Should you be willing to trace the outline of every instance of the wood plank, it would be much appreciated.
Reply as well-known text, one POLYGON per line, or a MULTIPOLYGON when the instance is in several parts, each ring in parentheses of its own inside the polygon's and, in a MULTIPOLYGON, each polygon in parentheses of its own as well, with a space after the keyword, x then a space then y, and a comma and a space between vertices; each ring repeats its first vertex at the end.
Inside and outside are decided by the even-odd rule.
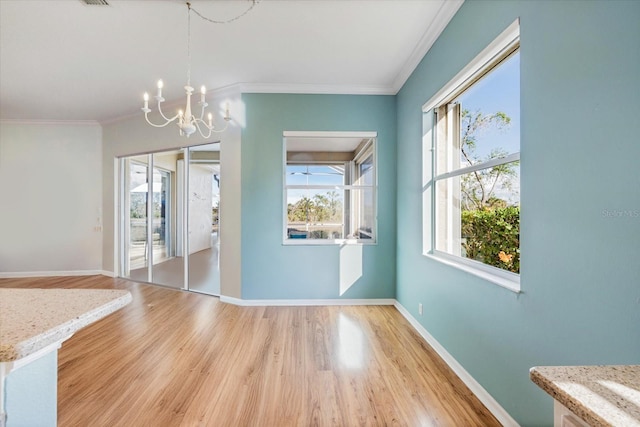
POLYGON ((215 297, 99 276, 83 277, 0 279, 0 287, 116 289, 129 289, 134 301, 118 312, 80 331, 63 345, 59 353, 58 408, 59 426, 324 426, 414 425, 429 426, 500 426, 498 422, 415 331, 395 308, 390 306, 298 307, 240 307, 222 303, 215 297))

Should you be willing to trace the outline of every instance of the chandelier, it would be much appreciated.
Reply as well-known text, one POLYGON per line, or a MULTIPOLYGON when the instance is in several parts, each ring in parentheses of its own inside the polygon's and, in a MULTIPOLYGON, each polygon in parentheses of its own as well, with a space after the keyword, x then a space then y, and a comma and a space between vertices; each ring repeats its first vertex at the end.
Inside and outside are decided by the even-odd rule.
POLYGON ((157 84, 157 93, 154 98, 157 102, 157 108, 160 115, 164 120, 164 123, 157 124, 152 122, 147 115, 152 111, 149 107, 149 95, 146 91, 143 96, 144 104, 142 110, 145 114, 145 118, 148 124, 154 127, 164 127, 171 123, 176 122, 182 136, 189 136, 197 131, 205 139, 210 137, 212 133, 217 133, 224 132, 227 128, 230 120, 228 103, 225 109, 225 126, 221 129, 216 129, 213 123, 213 117, 211 112, 208 113, 206 123, 204 119, 205 110, 208 105, 205 99, 206 91, 206 87, 202 86, 200 92, 200 100, 198 104, 201 108, 199 117, 193 114, 191 108, 191 97, 194 91, 190 81, 191 67, 191 10, 203 19, 216 24, 224 24, 232 22, 247 14, 257 4, 258 0, 251 0, 251 6, 241 14, 233 18, 226 21, 216 21, 205 17, 195 10, 191 8, 191 2, 186 2, 188 12, 187 27, 188 32, 187 43, 187 53, 188 57, 187 72, 187 82, 184 88, 187 96, 185 108, 172 117, 167 117, 162 110, 162 103, 166 100, 162 97, 163 81, 159 80, 157 84))

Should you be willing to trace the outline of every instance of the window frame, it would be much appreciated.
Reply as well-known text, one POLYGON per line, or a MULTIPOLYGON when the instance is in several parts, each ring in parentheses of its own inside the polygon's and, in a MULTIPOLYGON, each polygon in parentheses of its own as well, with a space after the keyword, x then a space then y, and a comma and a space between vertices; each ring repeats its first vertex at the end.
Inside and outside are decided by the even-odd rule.
MULTIPOLYGON (((378 137, 377 132, 358 132, 294 131, 283 131, 283 138, 283 215, 282 244, 287 246, 346 245, 377 245, 378 239, 378 223, 377 219, 378 209, 378 178, 377 163, 378 137), (345 177, 357 177, 358 161, 365 160, 371 155, 373 164, 373 185, 358 185, 353 178, 350 183, 343 182, 339 189, 344 197, 347 191, 354 190, 363 190, 370 187, 373 192, 373 238, 369 239, 344 238, 338 239, 292 239, 288 237, 288 215, 287 190, 292 189, 336 190, 337 185, 287 185, 287 168, 289 164, 287 160, 287 138, 358 138, 371 140, 356 155, 350 163, 350 171, 345 170, 345 177)), ((331 165, 331 161, 307 161, 299 164, 312 165, 331 165)), ((354 219, 353 208, 349 218, 350 223, 349 227, 352 231, 358 220, 354 219)), ((333 162, 333 164, 344 166, 346 162, 333 162)), ((343 203, 343 221, 346 221, 344 213, 346 202, 343 203)), ((355 191, 350 194, 357 194, 355 191)))
POLYGON ((451 102, 510 57, 520 50, 520 30, 518 18, 430 99, 423 106, 422 110, 425 118, 423 129, 423 255, 429 258, 464 271, 517 293, 521 292, 520 283, 520 274, 515 273, 474 260, 451 254, 436 249, 436 209, 437 203, 436 184, 452 177, 459 177, 465 174, 520 160, 520 151, 503 157, 437 174, 437 127, 436 112, 438 108, 451 102))

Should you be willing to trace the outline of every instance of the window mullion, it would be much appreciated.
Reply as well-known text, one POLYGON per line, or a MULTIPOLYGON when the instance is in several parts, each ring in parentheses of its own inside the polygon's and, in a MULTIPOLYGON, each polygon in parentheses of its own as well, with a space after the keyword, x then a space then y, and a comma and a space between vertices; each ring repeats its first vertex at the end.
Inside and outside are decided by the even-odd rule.
POLYGON ((504 157, 494 159, 484 162, 475 164, 471 166, 455 170, 438 175, 434 177, 434 181, 442 180, 445 179, 470 173, 481 170, 491 168, 497 166, 514 162, 520 160, 520 152, 516 152, 504 157))

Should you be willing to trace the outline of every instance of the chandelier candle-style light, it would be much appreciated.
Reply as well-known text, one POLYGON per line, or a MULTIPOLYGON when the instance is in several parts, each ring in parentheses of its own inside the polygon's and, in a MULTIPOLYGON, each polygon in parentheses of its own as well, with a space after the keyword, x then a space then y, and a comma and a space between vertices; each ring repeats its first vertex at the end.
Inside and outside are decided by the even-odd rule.
MULTIPOLYGON (((173 117, 167 117, 162 110, 161 105, 165 100, 162 96, 163 83, 160 79, 157 84, 157 93, 154 98, 157 102, 158 111, 165 122, 160 124, 156 124, 150 121, 148 116, 151 111, 149 107, 149 94, 145 92, 143 97, 144 103, 142 110, 145 114, 145 119, 151 126, 158 127, 164 127, 177 120, 177 124, 180 130, 180 136, 186 135, 188 137, 197 130, 204 139, 209 138, 213 132, 224 132, 227 128, 230 120, 228 103, 225 109, 225 114, 224 119, 226 123, 223 129, 215 129, 212 113, 208 113, 207 122, 205 122, 204 117, 205 110, 208 105, 205 99, 206 91, 205 85, 201 87, 199 105, 201 109, 199 117, 192 114, 191 107, 191 97, 194 91, 190 81, 191 67, 191 53, 190 49, 191 39, 191 32, 190 27, 192 7, 190 2, 186 2, 188 13, 188 29, 187 52, 188 56, 187 75, 187 83, 184 87, 187 96, 185 109, 180 111, 173 117)), ((203 16, 195 10, 194 11, 197 15, 206 20, 213 23, 222 24, 229 23, 238 19, 246 14, 257 4, 257 0, 251 0, 251 6, 242 14, 232 19, 225 21, 215 21, 203 16)))
POLYGON ((230 120, 228 104, 226 107, 224 119, 226 123, 225 127, 221 129, 215 129, 213 122, 213 117, 210 111, 207 116, 208 122, 203 120, 205 110, 208 104, 205 100, 206 88, 202 85, 201 90, 200 100, 197 105, 201 106, 200 118, 193 115, 191 111, 191 97, 195 88, 190 86, 190 79, 187 79, 187 85, 184 87, 187 97, 185 110, 179 110, 177 114, 170 118, 166 117, 162 110, 161 105, 165 100, 162 96, 163 81, 159 80, 157 84, 157 94, 154 98, 158 103, 158 110, 165 122, 161 124, 152 123, 149 119, 148 115, 151 110, 148 106, 149 94, 145 92, 143 97, 144 101, 144 106, 142 110, 145 114, 145 119, 151 126, 158 127, 164 127, 178 119, 177 124, 180 130, 180 136, 185 135, 188 137, 197 130, 203 138, 209 138, 212 133, 225 131, 230 120), (208 133, 204 133, 201 127, 207 128, 208 133))

